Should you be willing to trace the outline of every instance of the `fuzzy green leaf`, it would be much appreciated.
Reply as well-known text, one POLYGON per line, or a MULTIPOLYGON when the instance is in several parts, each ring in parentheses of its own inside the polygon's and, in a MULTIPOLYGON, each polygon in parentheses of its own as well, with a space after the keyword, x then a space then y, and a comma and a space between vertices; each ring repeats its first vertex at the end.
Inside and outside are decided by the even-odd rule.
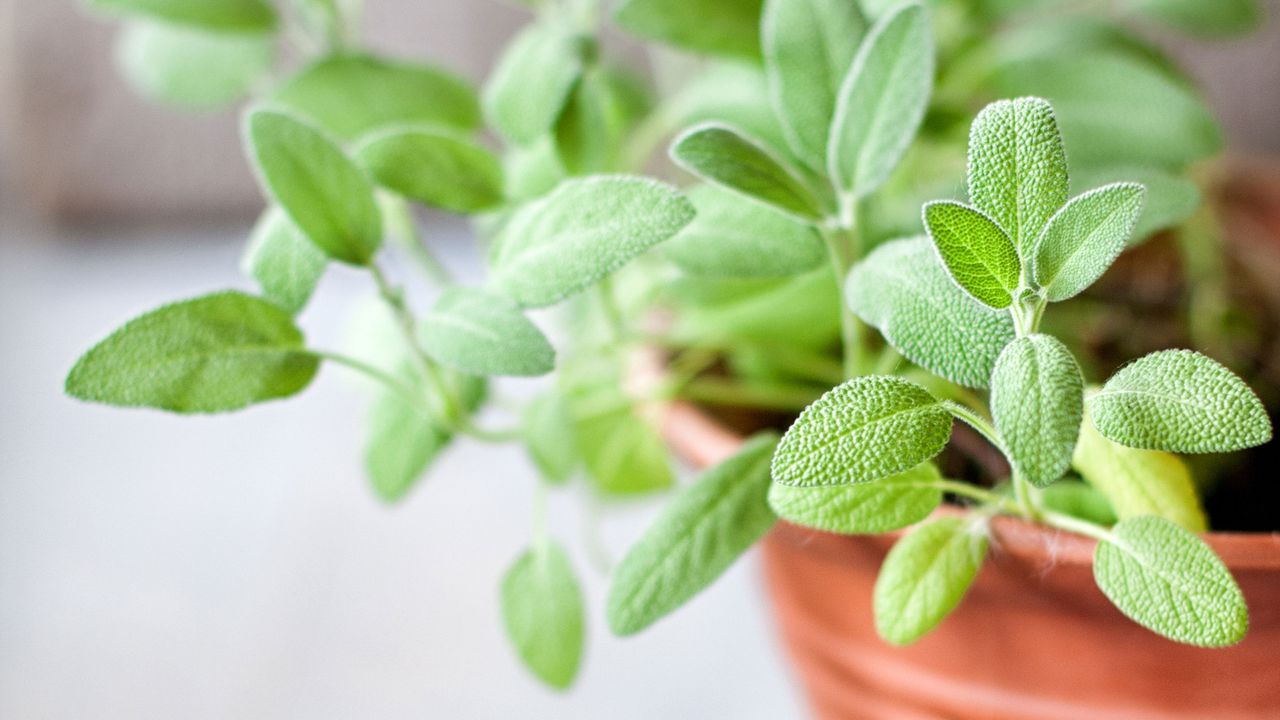
POLYGON ((215 3, 208 0, 87 0, 89 7, 108 13, 141 17, 177 25, 190 26, 207 30, 225 32, 264 32, 274 30, 277 24, 278 17, 271 3, 266 0, 219 0, 215 3))
POLYGON ((1112 440, 1131 447, 1186 453, 1227 452, 1255 446, 1270 441, 1272 430, 1265 407, 1248 386, 1228 369, 1210 358, 1190 350, 1167 350, 1150 354, 1119 370, 1089 402, 1089 411, 1099 432, 1112 440))
POLYGON ((522 30, 504 51, 484 88, 482 100, 487 119, 504 137, 519 145, 529 145, 551 132, 583 70, 577 40, 562 28, 546 23, 534 23, 522 30))
POLYGON ((955 285, 940 262, 928 238, 919 237, 896 240, 881 245, 851 271, 845 286, 845 297, 850 309, 864 321, 877 328, 889 343, 912 362, 954 382, 976 388, 987 387, 998 355, 1015 334, 1009 313, 995 311, 979 302, 955 285))
POLYGON ((269 70, 274 59, 274 43, 268 35, 211 32, 182 26, 143 21, 126 24, 118 40, 116 55, 122 73, 138 91, 152 99, 191 109, 212 109, 232 103, 245 95, 253 84, 269 70))
POLYGON ((774 482, 793 486, 838 485, 869 482, 905 471, 938 454, 949 440, 952 424, 951 415, 940 402, 921 387, 900 378, 884 376, 869 376, 851 380, 828 392, 804 410, 784 436, 773 461, 774 482))
POLYGON ((210 413, 236 410, 257 403, 294 395, 310 384, 318 369, 319 359, 303 350, 303 336, 287 312, 271 302, 230 290, 167 305, 131 320, 83 355, 66 378, 65 392, 77 399, 125 407, 147 406, 179 413, 210 413))
POLYGON ((576 450, 580 456, 592 489, 609 496, 633 496, 666 489, 675 482, 667 447, 645 405, 639 404, 624 393, 619 369, 608 362, 609 368, 604 373, 586 372, 577 366, 561 375, 576 384, 566 391, 566 400, 572 423, 576 450))
POLYGON ((874 589, 873 604, 877 631, 884 640, 895 645, 906 645, 914 642, 937 626, 961 601, 976 577, 986 554, 988 542, 981 526, 962 518, 942 518, 920 526, 905 536, 891 549, 882 566, 874 589))
POLYGON ((1179 642, 1204 647, 1225 647, 1239 642, 1247 631, 1248 613, 1242 593, 1228 570, 1208 545, 1188 531, 1162 518, 1148 516, 1123 520, 1113 528, 1113 540, 1098 542, 1094 558, 1094 576, 1099 589, 1129 618, 1158 634, 1179 642))
POLYGON ((1072 199, 1050 219, 1036 245, 1034 256, 1034 274, 1037 284, 1045 289, 1047 299, 1056 302, 1074 297, 1096 281, 1127 246, 1142 210, 1145 191, 1143 186, 1133 183, 1115 183, 1088 192, 1072 199))
POLYGON ((813 487, 794 486, 771 483, 768 499, 773 510, 782 518, 796 524, 828 532, 847 534, 875 534, 903 528, 925 519, 942 502, 942 491, 939 486, 940 474, 932 463, 926 462, 904 472, 889 476, 872 483, 813 487))
POLYGON ((673 95, 664 101, 665 112, 670 112, 672 127, 689 127, 708 122, 723 123, 739 129, 742 133, 759 141, 767 147, 783 150, 789 147, 782 126, 769 104, 760 102, 770 93, 766 74, 762 68, 739 62, 709 62, 702 71, 695 75, 673 95))
POLYGON ((639 37, 657 41, 694 52, 752 59, 760 57, 759 32, 762 0, 626 0, 616 9, 615 20, 621 28, 639 37))
POLYGON ((511 218, 504 230, 491 278, 492 285, 525 307, 541 307, 553 304, 598 282, 652 247, 675 235, 691 221, 695 212, 691 203, 673 187, 646 179, 623 176, 596 176, 566 181, 545 198, 525 206, 511 218))
POLYGON ((507 298, 471 288, 452 288, 444 292, 429 312, 422 318, 420 331, 426 351, 439 362, 464 372, 481 375, 537 376, 550 372, 554 367, 554 350, 539 329, 507 298))
POLYGON ((279 208, 270 208, 261 218, 253 231, 242 264, 246 272, 256 280, 265 296, 293 314, 298 314, 309 300, 327 266, 327 257, 300 232, 279 208))
POLYGON ((1019 286, 1021 269, 1018 253, 1009 236, 989 217, 979 211, 959 203, 948 201, 937 201, 926 204, 923 211, 924 223, 948 272, 960 287, 982 303, 997 309, 1007 308, 1012 302, 1014 293, 1019 286))
POLYGON ((1121 181, 1136 182, 1145 187, 1146 191, 1141 214, 1129 239, 1129 247, 1134 246, 1149 238, 1153 233, 1178 225, 1192 216, 1201 204, 1201 195, 1196 184, 1188 178, 1152 167, 1128 166, 1073 169, 1071 175, 1071 185, 1079 191, 1121 181))
POLYGON ((671 331, 673 338, 701 344, 711 340, 737 340, 769 346, 791 346, 813 349, 827 349, 840 337, 839 294, 829 268, 822 268, 805 274, 788 278, 679 278, 668 287, 679 302, 679 311, 671 331))
POLYGON ((560 392, 550 391, 537 396, 526 405, 521 420, 521 433, 528 453, 544 479, 551 484, 560 485, 567 482, 583 462, 575 444, 573 423, 568 404, 560 392))
POLYGON ((1129 0, 1129 4, 1139 12, 1158 20, 1172 27, 1196 36, 1213 38, 1246 34, 1259 26, 1263 19, 1263 12, 1258 0, 1215 0, 1209 3, 1202 0, 1129 0))
POLYGON ((430 206, 461 213, 474 213, 495 207, 503 201, 504 180, 500 161, 492 152, 480 145, 449 131, 430 128, 395 129, 372 136, 362 143, 355 152, 356 159, 379 184, 401 195, 430 206))
POLYGON ((1007 445, 1012 463, 1025 479, 1037 486, 1044 487, 1059 479, 1069 468, 1080 429, 1083 410, 1083 378, 1077 362, 1065 345, 1052 336, 1034 334, 1013 340, 1002 352, 994 369, 991 382, 991 408, 997 429, 1007 445))
POLYGON ((591 67, 586 70, 575 86, 554 125, 555 146, 561 162, 573 175, 613 170, 618 164, 618 157, 625 149, 625 136, 649 110, 651 102, 640 82, 629 74, 614 68, 591 67))
POLYGON ((382 242, 381 216, 368 178, 336 145, 319 130, 287 114, 269 110, 258 110, 249 114, 246 123, 246 139, 262 185, 304 235, 331 258, 354 265, 368 264, 382 242))
POLYGON ((864 40, 840 88, 835 115, 830 131, 827 164, 829 174, 843 191, 857 197, 865 197, 885 182, 915 137, 927 108, 932 87, 934 67, 933 38, 926 11, 919 3, 903 4, 879 19, 864 40))
POLYGON ((567 689, 578 674, 585 643, 586 627, 583 595, 567 555, 559 544, 546 540, 522 554, 505 574, 502 585, 502 611, 507 634, 525 665, 542 681, 557 689, 567 689))
POLYGON ((737 453, 702 474, 676 496, 638 542, 631 548, 614 573, 607 604, 607 618, 613 633, 632 636, 678 608, 716 580, 735 561, 777 522, 766 500, 769 484, 769 463, 778 438, 770 432, 752 437, 737 453))
POLYGON ((825 262, 827 256, 821 238, 812 226, 770 208, 714 186, 702 185, 686 191, 697 212, 693 221, 664 245, 664 253, 687 274, 704 277, 776 277, 794 275, 814 269, 825 262))
POLYGON ((823 216, 822 206, 812 190, 786 163, 756 141, 725 125, 709 123, 689 129, 675 140, 671 149, 672 158, 682 167, 704 179, 805 220, 819 219, 823 216))

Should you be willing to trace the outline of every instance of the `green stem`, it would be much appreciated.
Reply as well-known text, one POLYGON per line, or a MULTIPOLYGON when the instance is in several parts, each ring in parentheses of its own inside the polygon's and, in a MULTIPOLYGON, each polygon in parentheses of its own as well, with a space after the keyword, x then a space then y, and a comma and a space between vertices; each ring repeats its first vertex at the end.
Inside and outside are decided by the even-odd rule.
POLYGON ((422 400, 420 393, 408 383, 373 365, 353 357, 331 351, 308 349, 307 354, 322 360, 328 361, 344 366, 380 383, 395 393, 402 396, 407 400, 422 400))
POLYGON ((845 279, 858 257, 858 239, 856 227, 856 216, 853 203, 847 202, 839 217, 822 224, 819 228, 827 248, 830 262, 835 278, 838 294, 841 298, 840 311, 844 371, 846 378, 853 378, 863 373, 863 345, 866 333, 863 324, 847 307, 843 300, 843 288, 845 279))
POLYGON ((1022 509, 1025 516, 1038 520, 1042 513, 1040 505, 1030 484, 1015 467, 1013 471, 1012 482, 1017 500, 1022 509))
POLYGON ((402 293, 391 285, 386 276, 377 264, 371 262, 368 267, 376 283, 381 297, 395 315, 397 326, 415 362, 440 398, 444 406, 444 423, 451 427, 459 427, 465 424, 464 412, 448 386, 439 368, 424 351, 417 340, 416 320, 405 304, 402 293))
POLYGON ((935 481, 934 485, 944 492, 967 497, 997 508, 1004 512, 1017 515, 1022 515, 1022 509, 1007 498, 982 488, 962 482, 950 480, 935 481))
POLYGON ((950 400, 946 400, 941 403, 952 415, 963 421, 979 433, 998 449, 1007 456, 1009 454, 992 423, 970 408, 950 400))
POLYGON ((1112 532, 1105 527, 1064 514, 1046 510, 1042 510, 1038 518, 1042 522, 1050 526, 1087 536, 1100 541, 1116 543, 1116 539, 1112 532))

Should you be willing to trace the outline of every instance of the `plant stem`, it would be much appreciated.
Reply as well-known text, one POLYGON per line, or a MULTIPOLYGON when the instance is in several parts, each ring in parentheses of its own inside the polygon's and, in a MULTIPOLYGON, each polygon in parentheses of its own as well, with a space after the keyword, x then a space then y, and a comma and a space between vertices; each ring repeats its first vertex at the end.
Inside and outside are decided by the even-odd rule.
POLYGON ((1105 527, 1061 513, 1045 510, 1041 510, 1038 520, 1048 525, 1073 532, 1102 541, 1116 543, 1115 536, 1105 527))
POLYGON ((952 415, 963 421, 979 433, 998 449, 1007 456, 1009 454, 992 423, 970 408, 950 400, 943 400, 942 404, 952 415))
POLYGON ((397 394, 404 396, 407 400, 413 398, 421 398, 420 393, 408 383, 373 365, 353 357, 331 351, 308 349, 306 353, 314 357, 344 366, 380 383, 397 394))
POLYGON ((1042 512, 1032 486, 1014 466, 1012 476, 1012 482, 1018 503, 1022 507, 1024 515, 1033 519, 1039 519, 1042 512))
POLYGON ((840 298, 840 313, 845 379, 863 374, 863 345, 866 333, 863 324, 847 307, 843 299, 843 286, 848 273, 858 258, 858 238, 856 226, 856 214, 853 210, 855 203, 847 202, 840 216, 821 224, 819 228, 827 248, 830 262, 835 278, 837 293, 840 298))
POLYGON ((941 480, 933 484, 943 491, 977 500, 985 504, 998 508, 1004 512, 1019 515, 1023 514, 1021 508, 1007 498, 982 488, 962 482, 950 480, 941 480))

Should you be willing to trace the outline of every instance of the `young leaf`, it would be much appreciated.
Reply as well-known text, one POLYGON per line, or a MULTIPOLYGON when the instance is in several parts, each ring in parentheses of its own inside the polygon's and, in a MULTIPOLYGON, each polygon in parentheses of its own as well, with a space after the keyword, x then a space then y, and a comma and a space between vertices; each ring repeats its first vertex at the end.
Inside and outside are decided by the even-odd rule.
POLYGON ((492 285, 524 307, 545 307, 589 287, 657 244, 675 235, 692 220, 695 212, 691 203, 671 186, 641 178, 621 176, 597 176, 566 181, 545 198, 525 206, 511 218, 503 232, 491 279, 492 285))
POLYGON ((1036 486, 1045 487, 1057 480, 1068 470, 1080 430, 1083 408, 1083 378, 1077 362, 1065 345, 1052 336, 1034 334, 1015 339, 1002 352, 994 369, 991 382, 991 408, 996 426, 1010 453, 1010 460, 1023 477, 1036 486))
POLYGON ((214 3, 207 0, 87 0, 91 8, 109 13, 141 17, 177 25, 189 26, 211 31, 230 32, 266 32, 275 29, 278 20, 276 12, 268 0, 220 0, 214 3))
POLYGON ((963 518, 942 518, 920 526, 905 536, 891 549, 882 566, 874 589, 873 604, 877 631, 884 640, 895 645, 906 645, 914 642, 937 626, 960 602, 977 575, 986 554, 988 540, 980 527, 963 518))
POLYGON ((401 195, 430 206, 461 213, 473 213, 492 208, 502 203, 504 184, 501 162, 491 151, 465 138, 446 130, 426 128, 392 130, 369 137, 355 150, 355 158, 379 184, 401 195))
POLYGON ((551 484, 561 485, 566 483, 583 462, 575 444, 573 421, 568 404, 561 393, 552 390, 536 397, 525 406, 521 421, 521 433, 528 453, 544 479, 551 484))
POLYGON ((634 496, 665 490, 673 484, 674 476, 668 460, 667 447, 656 429, 624 398, 619 397, 616 409, 583 418, 574 408, 574 429, 577 452, 581 455, 588 478, 597 491, 610 496, 634 496))
POLYGON ((551 132, 582 72, 582 63, 577 40, 561 27, 547 23, 534 23, 522 30, 504 51, 484 88, 482 100, 485 114, 490 122, 504 137, 518 145, 529 145, 551 132))
POLYGON ((1046 299, 1057 302, 1074 297, 1096 281, 1126 247, 1142 210, 1145 190, 1141 185, 1130 183, 1116 183, 1087 192, 1072 199, 1051 218, 1037 242, 1034 257, 1034 275, 1037 284, 1046 290, 1046 299))
POLYGON ((1272 429, 1265 407, 1248 386, 1228 369, 1210 358, 1190 350, 1166 350, 1150 354, 1119 370, 1089 402, 1089 411, 1098 430, 1113 441, 1132 447, 1186 453, 1228 452, 1262 444, 1272 437, 1272 429))
POLYGON ((1139 12, 1161 21, 1174 28, 1201 37, 1218 37, 1242 35, 1256 28, 1263 20, 1263 13, 1258 0, 1216 0, 1210 3, 1199 0, 1128 0, 1130 4, 1139 12))
POLYGON ((1120 518, 1106 495, 1088 483, 1073 479, 1062 479, 1040 491, 1040 498, 1045 508, 1063 513, 1098 524, 1109 526, 1115 524, 1120 518))
POLYGON ((585 641, 585 614, 582 592, 567 555, 557 542, 545 541, 536 545, 521 555, 506 573, 502 585, 502 612, 508 636, 525 665, 540 679, 554 688, 563 690, 571 685, 579 669, 585 641))
POLYGON ((702 71, 695 75, 674 94, 663 102, 670 114, 672 127, 689 127, 708 122, 723 123, 737 128, 746 135, 755 138, 767 147, 783 150, 789 147, 782 126, 769 104, 761 102, 761 98, 768 97, 769 87, 766 74, 762 68, 739 62, 709 62, 702 71))
POLYGON ((933 37, 925 9, 918 3, 910 1, 881 17, 863 42, 840 88, 834 119, 830 129, 827 164, 830 175, 843 191, 857 197, 865 197, 886 181, 913 140, 924 116, 932 88, 934 65, 933 37))
POLYGON ((774 111, 781 121, 789 145, 804 162, 814 169, 825 169, 829 129, 835 112, 837 94, 868 25, 856 3, 845 0, 766 0, 761 21, 761 41, 774 111))
POLYGON ((989 217, 974 209, 959 203, 947 201, 936 201, 925 205, 923 215, 925 225, 945 266, 958 285, 979 301, 996 309, 1006 308, 1012 303, 1014 294, 1019 286, 1021 267, 1018 254, 1009 236, 989 217))
POLYGON ((426 351, 439 362, 464 372, 481 375, 537 376, 550 372, 554 367, 554 350, 539 329, 521 313, 518 307, 507 298, 470 288, 452 288, 444 292, 429 312, 423 317, 420 330, 426 351))
POLYGON ((1158 634, 1176 641, 1203 647, 1225 647, 1239 642, 1247 631, 1248 613, 1242 593, 1226 567, 1204 542, 1188 531, 1162 518, 1148 516, 1123 520, 1113 528, 1113 539, 1098 542, 1094 558, 1094 576, 1099 589, 1129 618, 1158 634))
POLYGON ((257 281, 265 297, 275 302, 292 314, 297 315, 307 303, 326 268, 327 257, 300 232, 279 208, 272 208, 263 214, 253 231, 243 261, 244 271, 257 281))
POLYGON ((720 124, 709 123, 689 129, 675 140, 670 153, 677 164, 704 179, 791 214, 803 220, 813 220, 823 217, 822 205, 812 190, 781 160, 754 140, 741 135, 737 130, 720 124))
POLYGON ((1179 225, 1192 216, 1201 204, 1201 195, 1195 183, 1188 178, 1153 167, 1129 166, 1074 169, 1071 174, 1071 186, 1082 190, 1120 181, 1136 182, 1146 188, 1142 211, 1127 244, 1132 247, 1144 241, 1156 232, 1179 225))
POLYGON ((704 277, 774 277, 794 275, 814 269, 827 260, 822 240, 813 227, 738 194, 707 185, 700 185, 686 191, 696 210, 694 220, 663 246, 664 253, 687 274, 704 277))
POLYGON ((1014 100, 999 101, 986 106, 972 124, 969 143, 968 189, 972 204, 996 222, 1012 241, 1020 257, 1030 258, 1035 243, 1049 219, 1066 202, 1068 195, 1068 178, 1065 153, 1052 106, 1041 98, 1025 97, 1014 100))
POLYGON ((243 96, 257 80, 269 70, 274 58, 274 43, 268 35, 210 32, 177 25, 142 21, 126 24, 118 40, 116 56, 122 73, 138 91, 155 100, 192 109, 212 109, 231 103, 243 96))
POLYGON ((759 36, 760 16, 763 0, 626 0, 616 9, 615 20, 621 28, 639 37, 654 40, 695 52, 736 57, 754 60, 760 57, 759 36))
POLYGON ((912 525, 926 518, 942 502, 941 475, 932 463, 925 462, 907 471, 883 478, 873 483, 814 487, 802 487, 771 483, 768 496, 769 504, 778 516, 790 522, 823 531, 844 534, 871 534, 887 532, 912 525))
POLYGON ((778 437, 767 432, 753 437, 733 456, 710 469, 677 495, 621 562, 614 573, 607 604, 607 617, 611 630, 618 635, 633 635, 670 613, 715 581, 730 565, 774 525, 776 518, 765 500, 769 484, 769 462, 778 437))
POLYGON ((851 380, 829 391, 803 411, 782 439, 774 458, 772 471, 774 482, 793 486, 837 485, 869 482, 905 471, 938 454, 949 440, 952 424, 951 415, 939 401, 919 386, 896 377, 868 376, 851 380))
POLYGON ((556 150, 562 163, 573 175, 613 170, 617 164, 618 155, 622 152, 626 134, 648 111, 651 103, 639 80, 616 68, 587 68, 577 83, 553 127, 556 150))
POLYGON ((367 265, 379 247, 382 239, 381 217, 368 179, 337 146, 320 131, 284 113, 268 110, 256 110, 248 115, 246 126, 247 143, 262 185, 304 235, 331 258, 354 265, 367 265))
POLYGON ((88 351, 77 362, 66 379, 66 393, 78 399, 125 407, 147 406, 179 413, 210 413, 228 411, 298 393, 310 383, 318 368, 319 360, 304 350, 302 333, 294 325, 289 314, 274 303, 230 290, 167 305, 131 320, 88 351))
POLYGON ((999 353, 1015 335, 1009 313, 993 311, 956 286, 941 264, 928 238, 918 237, 891 241, 878 247, 851 271, 845 286, 845 297, 850 309, 864 321, 877 328, 889 343, 911 361, 949 380, 969 387, 986 388, 999 353))

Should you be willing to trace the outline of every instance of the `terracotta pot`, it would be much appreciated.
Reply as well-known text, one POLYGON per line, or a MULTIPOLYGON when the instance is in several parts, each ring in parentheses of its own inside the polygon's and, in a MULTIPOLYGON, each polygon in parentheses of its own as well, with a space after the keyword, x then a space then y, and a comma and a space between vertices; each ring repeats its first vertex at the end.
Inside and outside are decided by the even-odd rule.
MULTIPOLYGON (((763 542, 764 572, 781 636, 806 691, 815 717, 835 719, 979 718, 1138 720, 1142 718, 1280 718, 1280 534, 1209 533, 1206 537, 1240 583, 1250 610, 1250 629, 1242 644, 1226 649, 1199 649, 1164 640, 1128 620, 1096 589, 1090 569, 1094 541, 1006 517, 994 521, 990 557, 961 606, 934 631, 909 648, 896 648, 883 643, 875 632, 871 607, 872 589, 881 561, 899 533, 852 538, 781 523, 763 542)), ((743 439, 689 405, 675 405, 667 418, 664 433, 675 450, 696 466, 707 466, 732 453, 743 439)))

